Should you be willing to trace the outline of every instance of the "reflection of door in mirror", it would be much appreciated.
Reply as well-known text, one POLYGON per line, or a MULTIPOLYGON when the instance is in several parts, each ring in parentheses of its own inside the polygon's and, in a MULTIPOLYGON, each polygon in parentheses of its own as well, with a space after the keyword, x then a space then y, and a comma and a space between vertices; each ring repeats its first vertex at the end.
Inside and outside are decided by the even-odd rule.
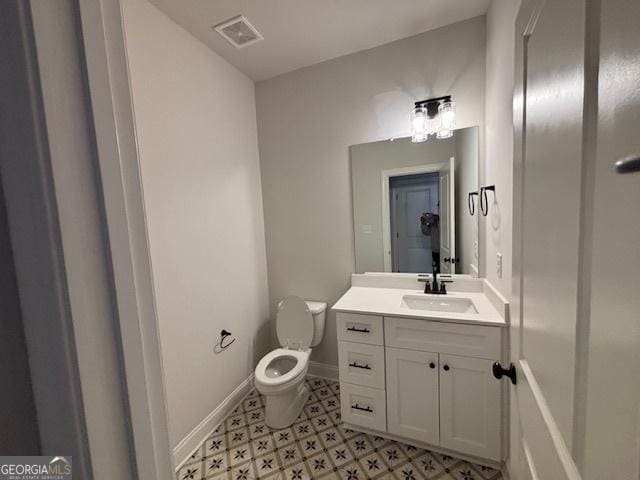
POLYGON ((440 242, 439 271, 443 273, 453 274, 456 273, 456 267, 455 228, 451 227, 455 225, 455 159, 452 157, 449 162, 440 172, 439 178, 441 195, 440 208, 440 242))
POLYGON ((396 272, 406 272, 417 273, 430 271, 434 253, 439 253, 439 237, 434 241, 433 236, 438 230, 437 226, 433 227, 430 232, 424 233, 421 223, 421 217, 427 212, 439 215, 439 179, 438 172, 421 174, 389 177, 391 242, 392 260, 392 270, 396 272))

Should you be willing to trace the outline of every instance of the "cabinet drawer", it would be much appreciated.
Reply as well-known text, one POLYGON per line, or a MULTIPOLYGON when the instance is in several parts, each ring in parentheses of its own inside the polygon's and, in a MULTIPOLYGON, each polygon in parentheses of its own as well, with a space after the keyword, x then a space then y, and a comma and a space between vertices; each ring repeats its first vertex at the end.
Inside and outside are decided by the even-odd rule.
POLYGON ((341 341, 338 343, 339 365, 339 371, 340 381, 381 389, 385 389, 385 362, 384 347, 376 345, 372 345, 350 342, 341 341))
POLYGON ((381 316, 359 314, 343 313, 338 312, 336 316, 337 326, 337 335, 339 340, 377 345, 383 345, 383 320, 381 316))
POLYGON ((341 414, 342 420, 347 423, 381 431, 386 431, 386 392, 383 390, 340 382, 341 414))
POLYGON ((493 359, 500 358, 500 328, 493 327, 442 322, 392 317, 384 317, 386 346, 423 351, 446 353, 480 358, 493 359))

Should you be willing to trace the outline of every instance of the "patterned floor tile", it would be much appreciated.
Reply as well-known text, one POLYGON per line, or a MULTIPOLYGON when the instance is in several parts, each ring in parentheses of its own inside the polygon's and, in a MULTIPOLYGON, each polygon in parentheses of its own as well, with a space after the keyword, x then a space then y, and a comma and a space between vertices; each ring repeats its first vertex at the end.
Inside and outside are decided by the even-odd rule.
POLYGON ((439 463, 438 463, 430 452, 423 451, 423 453, 417 457, 412 460, 412 463, 417 469, 425 478, 429 480, 437 478, 444 472, 445 468, 439 463))
POLYGON ((291 427, 279 430, 271 429, 264 423, 265 399, 254 389, 176 472, 176 480, 446 480, 503 480, 498 470, 474 464, 449 456, 427 451, 378 436, 364 434, 345 427, 341 421, 339 383, 317 378, 308 378, 309 396, 301 414, 291 427))
POLYGON ((399 480, 426 480, 427 477, 423 475, 420 471, 414 464, 410 462, 403 463, 405 464, 400 464, 393 468, 394 479, 395 478, 399 480))
POLYGON ((193 463, 187 464, 179 469, 177 475, 177 479, 184 480, 199 480, 203 479, 202 472, 202 461, 193 463))

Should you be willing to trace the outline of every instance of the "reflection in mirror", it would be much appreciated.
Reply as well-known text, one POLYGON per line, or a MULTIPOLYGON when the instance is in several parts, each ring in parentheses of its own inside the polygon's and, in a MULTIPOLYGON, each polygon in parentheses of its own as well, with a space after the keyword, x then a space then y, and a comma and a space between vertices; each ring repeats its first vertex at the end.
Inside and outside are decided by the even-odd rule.
POLYGON ((434 139, 421 143, 412 143, 410 138, 406 138, 355 145, 350 148, 352 175, 354 232, 355 239, 356 272, 398 272, 427 273, 431 272, 477 274, 478 231, 476 214, 472 215, 468 205, 469 194, 477 191, 478 175, 478 126, 455 130, 454 136, 448 139, 434 139))

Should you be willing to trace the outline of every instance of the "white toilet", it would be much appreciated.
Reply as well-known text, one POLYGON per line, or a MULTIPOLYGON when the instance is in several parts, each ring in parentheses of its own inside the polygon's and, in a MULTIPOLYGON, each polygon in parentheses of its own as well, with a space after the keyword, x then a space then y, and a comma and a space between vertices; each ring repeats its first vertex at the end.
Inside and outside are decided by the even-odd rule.
POLYGON ((278 304, 276 327, 279 342, 282 347, 272 351, 262 358, 255 369, 255 385, 257 390, 266 397, 265 422, 270 428, 280 429, 290 426, 301 412, 309 393, 304 381, 307 372, 311 347, 318 345, 323 337, 327 304, 325 302, 305 301, 295 296, 289 296, 278 304))

